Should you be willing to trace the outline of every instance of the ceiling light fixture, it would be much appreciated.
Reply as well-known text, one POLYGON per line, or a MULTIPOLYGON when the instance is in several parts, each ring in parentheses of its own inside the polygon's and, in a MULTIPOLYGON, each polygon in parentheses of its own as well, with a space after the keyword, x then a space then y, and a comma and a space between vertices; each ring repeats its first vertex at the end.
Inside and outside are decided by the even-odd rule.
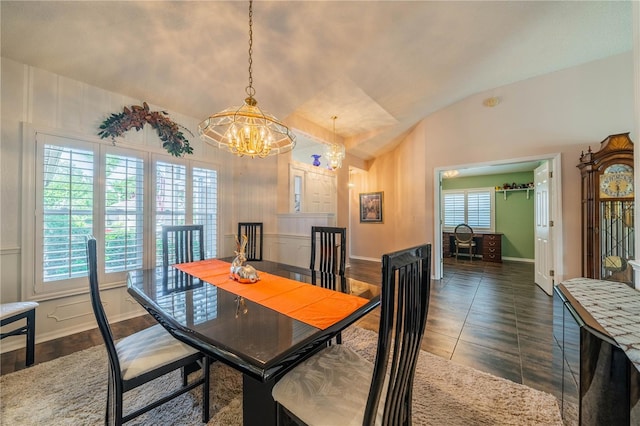
POLYGON ((336 136, 335 123, 338 116, 332 116, 333 124, 333 142, 326 145, 324 155, 327 160, 328 164, 328 168, 332 170, 336 170, 342 166, 342 162, 345 157, 345 146, 336 142, 336 136))
POLYGON ((228 108, 212 115, 200 123, 198 127, 202 140, 215 147, 228 149, 231 153, 241 156, 259 157, 263 158, 271 155, 275 155, 291 151, 295 146, 295 136, 286 125, 270 114, 260 109, 257 105, 257 101, 254 97, 256 91, 253 87, 252 66, 252 47, 253 43, 252 20, 252 0, 249 0, 249 69, 249 84, 245 90, 247 95, 242 106, 228 108))
POLYGON ((489 108, 497 106, 501 101, 501 98, 493 96, 494 97, 490 97, 483 100, 483 104, 485 107, 489 107, 489 108))

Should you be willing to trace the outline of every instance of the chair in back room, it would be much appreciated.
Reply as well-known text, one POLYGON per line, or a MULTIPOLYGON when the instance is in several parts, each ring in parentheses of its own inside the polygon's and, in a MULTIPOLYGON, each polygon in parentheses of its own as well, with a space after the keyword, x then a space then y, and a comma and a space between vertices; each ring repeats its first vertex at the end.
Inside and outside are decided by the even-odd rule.
POLYGON ((456 258, 457 260, 460 253, 460 249, 466 250, 471 260, 472 260, 475 253, 476 244, 472 237, 474 236, 473 229, 468 225, 463 223, 456 226, 454 233, 454 242, 455 246, 456 258))

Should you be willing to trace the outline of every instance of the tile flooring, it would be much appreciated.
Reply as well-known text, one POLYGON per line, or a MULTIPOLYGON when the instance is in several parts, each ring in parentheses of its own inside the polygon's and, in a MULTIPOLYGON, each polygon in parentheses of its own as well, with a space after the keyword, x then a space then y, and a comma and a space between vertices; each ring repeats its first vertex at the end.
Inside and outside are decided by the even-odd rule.
MULTIPOLYGON (((444 268, 444 279, 433 281, 427 325, 422 349, 456 362, 559 396, 560 388, 560 353, 553 341, 552 328, 553 299, 534 283, 534 264, 509 261, 498 263, 446 258, 444 268)), ((369 263, 353 259, 348 273, 357 278, 364 272, 371 275, 374 269, 369 263)), ((360 321, 359 326, 376 330, 379 316, 374 311, 370 316, 360 321)), ((379 275, 380 264, 375 264, 379 275)))

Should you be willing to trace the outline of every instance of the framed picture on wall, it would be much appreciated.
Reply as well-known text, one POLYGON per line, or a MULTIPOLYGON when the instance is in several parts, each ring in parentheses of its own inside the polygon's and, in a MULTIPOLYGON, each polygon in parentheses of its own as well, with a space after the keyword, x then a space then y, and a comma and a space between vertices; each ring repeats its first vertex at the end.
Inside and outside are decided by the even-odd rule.
POLYGON ((383 223, 383 192, 373 192, 369 193, 360 193, 360 223, 383 223))

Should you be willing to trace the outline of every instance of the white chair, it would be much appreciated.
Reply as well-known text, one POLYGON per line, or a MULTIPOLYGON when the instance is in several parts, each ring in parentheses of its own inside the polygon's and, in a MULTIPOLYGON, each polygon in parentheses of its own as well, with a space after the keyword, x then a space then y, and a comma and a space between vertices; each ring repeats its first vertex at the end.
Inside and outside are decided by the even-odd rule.
POLYGON ((469 256, 471 261, 473 260, 476 244, 473 238, 473 229, 469 225, 465 224, 460 224, 455 227, 454 233, 455 239, 456 257, 457 260, 460 253, 460 249, 466 250, 469 256))
POLYGON ((0 304, 0 326, 4 327, 17 321, 24 319, 27 320, 25 324, 17 328, 7 332, 0 333, 0 340, 10 336, 21 335, 26 335, 26 366, 28 367, 34 364, 35 360, 35 310, 39 305, 37 302, 27 301, 25 302, 17 302, 0 304))

